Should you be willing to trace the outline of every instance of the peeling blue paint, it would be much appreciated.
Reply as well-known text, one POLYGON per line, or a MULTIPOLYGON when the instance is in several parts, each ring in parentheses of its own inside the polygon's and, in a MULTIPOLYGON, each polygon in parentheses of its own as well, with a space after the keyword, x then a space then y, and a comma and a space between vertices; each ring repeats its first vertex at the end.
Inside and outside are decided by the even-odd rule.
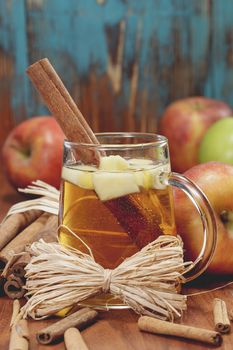
MULTIPOLYGON (((233 64, 229 65, 227 61, 228 50, 233 48, 233 1, 224 1, 224 7, 222 2, 218 0, 215 0, 212 13, 211 20, 212 40, 210 50, 210 54, 209 71, 208 78, 206 82, 204 90, 207 95, 211 96, 215 96, 219 98, 223 96, 225 100, 232 104, 233 102, 233 64), (230 44, 227 40, 230 35, 231 37, 230 44)), ((233 52, 231 50, 231 56, 233 56, 233 52)), ((231 57, 231 62, 233 59, 233 57, 231 57)))
MULTIPOLYGON (((111 27, 115 34, 121 21, 125 22, 125 29, 122 72, 122 90, 115 98, 115 105, 122 110, 128 106, 131 90, 132 68, 134 63, 138 65, 139 73, 137 92, 139 94, 145 91, 157 117, 172 99, 190 95, 201 94, 221 99, 233 105, 233 26, 232 22, 233 4, 232 0, 205 0, 201 1, 191 0, 146 0, 142 1, 128 0, 107 0, 100 6, 96 0, 44 0, 41 6, 30 0, 30 7, 27 0, 12 0, 8 1, 0 1, 0 46, 6 54, 10 55, 14 63, 14 80, 12 84, 12 107, 16 116, 23 105, 28 116, 47 112, 25 73, 25 68, 31 63, 43 57, 49 57, 70 90, 78 82, 87 82, 93 67, 97 79, 107 75, 107 67, 112 48, 116 54, 117 35, 114 42, 111 46, 107 40, 111 40, 111 27)), ((140 117, 140 105, 138 101, 135 107, 136 113, 140 117)))
MULTIPOLYGON (((28 65, 28 53, 27 38, 25 5, 24 1, 12 0, 8 2, 3 0, 0 4, 1 21, 0 44, 5 52, 11 56, 14 63, 14 82, 12 85, 12 92, 11 101, 13 110, 16 112, 25 108, 22 106, 27 106, 26 109, 30 117, 30 107, 32 107, 31 100, 31 96, 28 82, 25 76, 25 70, 28 65)), ((27 118, 27 115, 23 116, 27 118)))

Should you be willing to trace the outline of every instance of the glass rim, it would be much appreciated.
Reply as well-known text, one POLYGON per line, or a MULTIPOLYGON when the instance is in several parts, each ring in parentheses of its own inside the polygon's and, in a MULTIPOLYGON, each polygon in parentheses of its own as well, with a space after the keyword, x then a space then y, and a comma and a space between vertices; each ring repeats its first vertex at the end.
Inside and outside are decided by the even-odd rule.
POLYGON ((105 143, 97 144, 91 143, 77 142, 69 141, 65 139, 64 142, 64 146, 70 148, 80 147, 82 148, 89 147, 87 148, 109 149, 134 148, 157 147, 162 147, 167 145, 168 141, 166 137, 162 135, 154 133, 138 132, 102 132, 100 133, 95 133, 95 137, 107 137, 112 138, 116 137, 129 138, 133 138, 140 137, 145 139, 145 142, 132 143, 125 143, 121 144, 112 142, 110 143, 105 143), (148 143, 146 140, 148 138, 148 143))

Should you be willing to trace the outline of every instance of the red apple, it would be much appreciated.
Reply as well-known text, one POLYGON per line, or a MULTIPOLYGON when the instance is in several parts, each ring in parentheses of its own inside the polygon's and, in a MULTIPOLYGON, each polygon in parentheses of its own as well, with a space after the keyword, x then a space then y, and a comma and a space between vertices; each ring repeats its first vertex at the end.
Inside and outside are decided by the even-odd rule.
POLYGON ((198 148, 204 134, 211 125, 221 118, 232 115, 232 110, 229 105, 221 101, 203 97, 191 97, 176 101, 167 107, 161 118, 159 132, 168 138, 171 160, 172 169, 178 172, 182 172, 199 163, 198 160, 198 148))
MULTIPOLYGON (((233 274, 233 185, 233 166, 218 162, 210 162, 197 165, 186 171, 184 175, 198 185, 208 198, 213 208, 217 224, 217 247, 212 261, 207 271, 212 273, 229 274, 233 274)), ((178 234, 183 238, 186 254, 188 259, 194 260, 200 251, 202 244, 202 224, 194 206, 184 193, 180 190, 174 188, 174 195, 175 215, 178 234)))
POLYGON ((10 182, 11 182, 14 187, 25 187, 31 183, 34 180, 40 179, 58 188, 60 183, 60 178, 61 172, 64 134, 60 127, 54 118, 50 116, 41 116, 31 118, 23 122, 14 128, 8 136, 3 146, 2 152, 4 169, 10 182))

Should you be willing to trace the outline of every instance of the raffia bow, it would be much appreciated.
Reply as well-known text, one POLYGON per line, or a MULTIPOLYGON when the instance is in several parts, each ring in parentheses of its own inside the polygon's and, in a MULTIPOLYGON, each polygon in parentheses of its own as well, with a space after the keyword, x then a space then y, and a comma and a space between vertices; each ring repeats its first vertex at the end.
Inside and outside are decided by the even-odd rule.
POLYGON ((184 263, 182 242, 179 237, 169 236, 164 235, 144 247, 141 251, 126 259, 117 267, 113 270, 105 269, 95 261, 93 257, 83 253, 73 248, 68 248, 56 243, 46 243, 41 240, 32 244, 28 250, 32 257, 30 262, 26 267, 26 285, 28 300, 20 312, 23 317, 29 316, 35 319, 42 319, 66 307, 78 304, 92 296, 102 293, 110 293, 115 297, 119 298, 137 313, 156 317, 162 319, 173 320, 174 317, 179 317, 186 308, 186 296, 178 294, 178 287, 185 269, 188 263, 184 263))
MULTIPOLYGON (((105 269, 95 261, 90 250, 90 256, 70 247, 65 247, 57 243, 46 243, 41 240, 32 244, 27 250, 31 255, 31 261, 26 267, 26 287, 28 300, 21 312, 22 317, 30 316, 35 319, 45 318, 66 307, 78 304, 92 296, 103 293, 111 293, 114 298, 120 298, 127 305, 140 314, 148 315, 163 319, 172 320, 176 317, 180 317, 182 313, 186 308, 186 296, 179 294, 179 286, 183 279, 183 274, 191 267, 193 263, 183 261, 183 243, 179 237, 164 235, 149 244, 132 256, 126 259, 117 267, 113 270, 105 269)), ((7 215, 32 209, 40 209, 54 214, 58 214, 59 191, 53 187, 41 181, 36 181, 25 189, 19 189, 22 192, 40 195, 41 197, 13 205, 7 215)))

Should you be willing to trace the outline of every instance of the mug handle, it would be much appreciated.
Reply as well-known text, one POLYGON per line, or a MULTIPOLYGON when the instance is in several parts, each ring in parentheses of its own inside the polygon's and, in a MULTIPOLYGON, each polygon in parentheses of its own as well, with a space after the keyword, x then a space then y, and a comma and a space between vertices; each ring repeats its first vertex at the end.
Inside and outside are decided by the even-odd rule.
POLYGON ((193 263, 187 269, 184 273, 184 283, 185 283, 194 279, 200 275, 206 270, 209 265, 211 261, 216 247, 217 237, 217 227, 214 213, 212 207, 207 198, 200 188, 193 182, 184 176, 180 174, 173 172, 161 174, 162 178, 160 178, 162 183, 165 184, 177 187, 186 193, 196 208, 200 216, 202 222, 203 232, 203 242, 202 247, 199 254, 193 263))

